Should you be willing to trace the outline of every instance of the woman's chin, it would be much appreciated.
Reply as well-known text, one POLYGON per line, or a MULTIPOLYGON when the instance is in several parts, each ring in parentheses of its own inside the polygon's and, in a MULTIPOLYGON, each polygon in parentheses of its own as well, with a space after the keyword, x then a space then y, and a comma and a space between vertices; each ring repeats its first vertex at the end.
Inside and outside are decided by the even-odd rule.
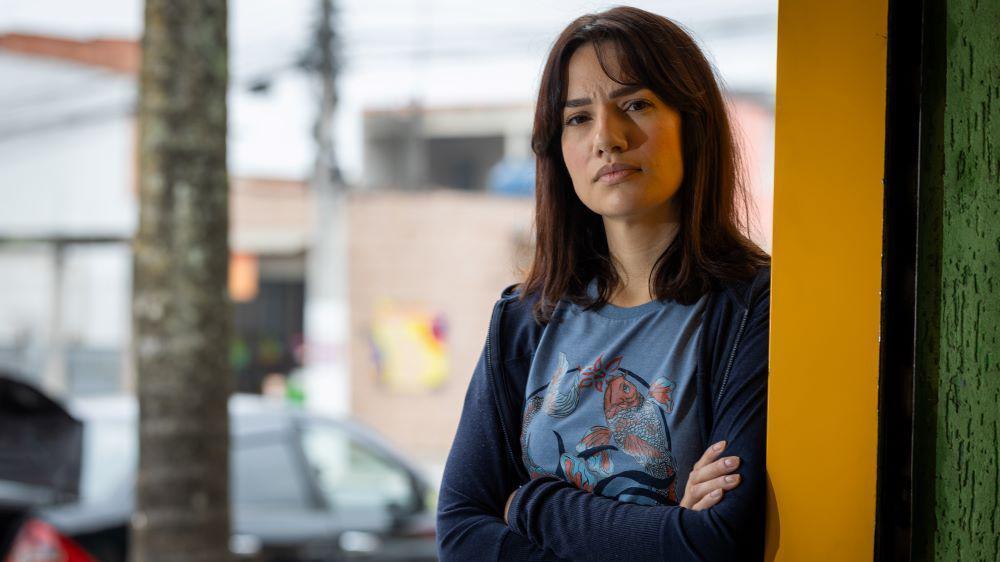
POLYGON ((640 220, 644 217, 648 216, 651 210, 646 208, 636 207, 614 206, 616 207, 610 207, 599 213, 604 219, 620 221, 633 221, 640 220))
POLYGON ((608 201, 599 208, 598 212, 605 220, 628 221, 643 221, 649 219, 658 219, 654 222, 662 222, 664 213, 668 213, 670 209, 665 209, 663 203, 652 204, 648 202, 618 200, 614 201, 608 201))

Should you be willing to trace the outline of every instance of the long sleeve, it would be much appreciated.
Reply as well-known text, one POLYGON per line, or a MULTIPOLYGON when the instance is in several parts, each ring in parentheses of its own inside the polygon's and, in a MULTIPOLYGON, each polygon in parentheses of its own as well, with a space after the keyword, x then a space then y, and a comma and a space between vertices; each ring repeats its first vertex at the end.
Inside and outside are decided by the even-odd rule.
POLYGON ((534 544, 523 536, 511 531, 503 519, 503 508, 511 492, 517 488, 510 455, 506 450, 492 385, 486 373, 486 354, 484 349, 475 369, 466 395, 458 429, 446 463, 439 493, 437 517, 437 532, 438 554, 442 561, 496 560, 559 561, 557 557, 534 544))
POLYGON ((728 444, 724 455, 741 457, 739 472, 743 479, 738 487, 728 492, 720 503, 708 510, 696 511, 674 506, 643 506, 603 497, 579 489, 564 481, 551 477, 537 478, 521 487, 513 499, 508 515, 510 526, 517 534, 563 558, 582 561, 645 560, 702 561, 759 560, 763 557, 765 495, 766 401, 768 364, 769 312, 769 291, 765 291, 751 309, 720 403, 716 407, 709 444, 725 439, 728 444))

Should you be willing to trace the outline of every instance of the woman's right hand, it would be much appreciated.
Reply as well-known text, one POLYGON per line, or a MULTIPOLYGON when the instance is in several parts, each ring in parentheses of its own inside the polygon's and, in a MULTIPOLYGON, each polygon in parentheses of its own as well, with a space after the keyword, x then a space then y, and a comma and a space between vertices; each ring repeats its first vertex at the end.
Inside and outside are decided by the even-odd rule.
POLYGON ((721 501, 726 490, 730 490, 738 486, 741 480, 739 474, 728 474, 738 468, 740 459, 736 457, 728 457, 717 459, 726 446, 726 441, 721 441, 707 449, 701 458, 694 466, 689 476, 680 506, 686 508, 698 511, 708 509, 721 501))

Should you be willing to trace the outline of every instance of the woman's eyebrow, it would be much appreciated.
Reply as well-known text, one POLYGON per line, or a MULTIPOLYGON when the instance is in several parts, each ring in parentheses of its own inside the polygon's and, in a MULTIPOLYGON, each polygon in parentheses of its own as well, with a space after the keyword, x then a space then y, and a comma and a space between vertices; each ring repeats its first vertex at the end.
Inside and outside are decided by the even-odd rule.
MULTIPOLYGON (((644 88, 640 85, 626 85, 611 92, 609 98, 613 99, 632 94, 644 88)), ((563 108, 568 108, 579 107, 588 105, 593 101, 589 98, 575 98, 577 99, 567 100, 563 108)))

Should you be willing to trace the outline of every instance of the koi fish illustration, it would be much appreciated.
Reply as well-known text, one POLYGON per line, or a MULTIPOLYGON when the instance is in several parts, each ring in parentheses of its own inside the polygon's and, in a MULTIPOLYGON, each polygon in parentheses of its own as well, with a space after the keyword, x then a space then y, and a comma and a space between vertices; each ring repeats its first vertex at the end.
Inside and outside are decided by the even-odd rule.
MULTIPOLYGON (((604 413, 608 425, 606 430, 595 434, 594 443, 609 443, 611 439, 626 453, 634 459, 652 476, 658 479, 665 479, 674 475, 675 470, 667 435, 668 431, 658 410, 661 405, 668 412, 672 410, 672 392, 674 384, 664 377, 656 378, 645 397, 639 390, 622 372, 608 378, 604 398, 604 413)), ((674 481, 671 477, 668 489, 664 491, 670 501, 676 502, 676 493, 674 481)))
POLYGON ((530 433, 527 429, 540 411, 556 419, 565 418, 577 408, 582 390, 588 387, 603 393, 603 408, 607 426, 593 425, 575 447, 575 453, 566 451, 562 436, 555 432, 560 456, 555 474, 582 489, 590 491, 603 479, 613 474, 615 465, 609 452, 620 449, 630 456, 653 478, 670 482, 662 492, 670 502, 677 503, 674 479, 675 470, 666 423, 660 411, 672 412, 675 383, 665 377, 655 379, 644 395, 629 377, 645 383, 639 376, 619 367, 623 357, 619 356, 605 362, 600 355, 591 367, 570 369, 566 355, 560 352, 544 396, 536 394, 529 398, 525 410, 521 434, 522 460, 532 477, 553 473, 544 469, 534 462, 528 452, 530 433))
MULTIPOLYGON (((522 461, 532 478, 544 474, 551 474, 532 460, 529 451, 530 433, 527 429, 540 411, 556 419, 564 418, 574 411, 578 405, 581 391, 588 387, 603 390, 603 380, 607 372, 616 369, 622 357, 617 357, 605 365, 600 356, 590 368, 570 367, 566 355, 560 352, 544 397, 535 394, 528 399, 522 423, 521 445, 522 449, 522 461)), ((578 455, 574 456, 566 452, 561 436, 557 435, 560 448, 560 459, 559 466, 572 482, 575 477, 580 488, 592 490, 594 478, 608 476, 613 470, 613 463, 607 450, 615 447, 606 447, 592 455, 590 449, 594 447, 601 447, 605 443, 596 443, 591 435, 585 436, 576 447, 578 455)))
POLYGON ((579 368, 569 369, 566 355, 560 351, 556 367, 551 377, 546 394, 542 404, 542 408, 546 414, 557 419, 565 417, 574 411, 579 401, 581 385, 579 368))
POLYGON ((530 435, 528 428, 540 410, 543 401, 543 397, 536 395, 530 398, 526 407, 522 423, 522 428, 520 440, 522 455, 522 463, 528 471, 531 479, 534 479, 549 473, 534 462, 529 453, 530 435))
POLYGON ((558 418, 565 417, 575 409, 579 399, 579 390, 576 380, 571 374, 578 369, 570 370, 568 364, 568 360, 565 354, 560 352, 544 397, 538 394, 531 396, 526 405, 522 423, 521 441, 522 455, 522 461, 532 479, 549 473, 532 460, 529 453, 530 435, 528 429, 539 412, 544 410, 548 415, 558 418), (562 393, 557 392, 561 385, 565 385, 565 380, 569 380, 571 388, 567 391, 562 393))
POLYGON ((600 426, 595 426, 576 446, 576 455, 566 452, 561 435, 555 432, 559 447, 560 458, 557 475, 579 488, 588 491, 593 492, 596 485, 603 479, 611 475, 614 469, 614 465, 608 451, 615 450, 615 446, 600 445, 592 446, 596 442, 592 436, 597 432, 608 430, 600 426))

